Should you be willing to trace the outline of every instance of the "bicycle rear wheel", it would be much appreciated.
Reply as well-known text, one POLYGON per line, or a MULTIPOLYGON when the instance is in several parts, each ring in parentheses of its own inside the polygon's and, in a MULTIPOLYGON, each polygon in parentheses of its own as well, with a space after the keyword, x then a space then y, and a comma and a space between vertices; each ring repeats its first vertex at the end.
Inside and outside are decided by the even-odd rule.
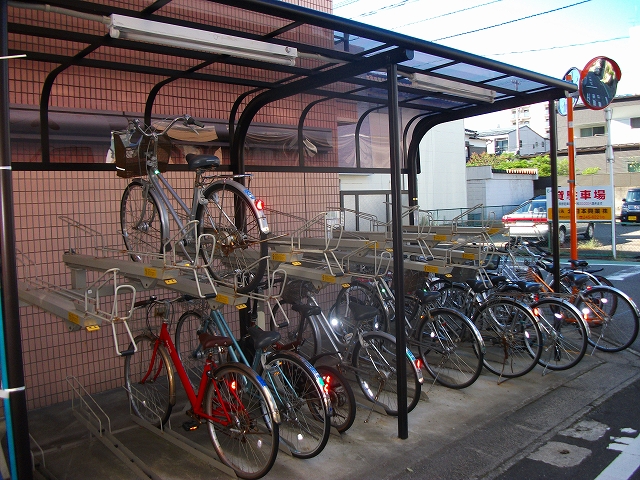
POLYGON ((133 261, 142 261, 145 254, 157 255, 163 253, 163 239, 169 235, 160 213, 159 202, 155 196, 139 178, 129 184, 124 191, 121 199, 120 210, 121 233, 126 247, 133 261))
POLYGON ((310 359, 320 354, 322 347, 321 335, 315 322, 292 309, 292 304, 281 302, 274 305, 272 312, 273 318, 270 319, 270 330, 281 333, 281 341, 286 344, 293 342, 298 342, 297 346, 295 350, 306 359, 310 359))
POLYGON ((340 433, 347 431, 352 425, 355 419, 356 413, 356 402, 354 394, 350 384, 344 375, 337 369, 329 366, 321 365, 315 368, 321 376, 324 382, 324 390, 328 394, 332 409, 331 416, 331 425, 340 433))
POLYGON ((497 298, 481 306, 476 313, 472 320, 480 332, 485 344, 484 366, 491 372, 504 378, 515 378, 526 374, 536 366, 542 352, 542 337, 537 321, 530 310, 522 304, 513 300, 505 298, 497 298))
POLYGON ((241 293, 247 293, 255 289, 262 279, 266 268, 268 249, 265 235, 260 228, 260 222, 247 196, 236 186, 227 182, 220 182, 208 186, 203 194, 207 202, 199 205, 196 214, 200 227, 199 234, 210 234, 214 237, 215 245, 204 244, 200 253, 204 256, 207 263, 211 262, 210 271, 217 280, 228 285, 241 293))
POLYGON ((298 355, 292 352, 283 352, 270 355, 267 359, 262 375, 269 388, 279 410, 282 422, 279 427, 280 440, 285 442, 293 456, 300 458, 311 458, 319 454, 325 447, 329 437, 331 424, 330 415, 330 402, 322 387, 322 380, 319 374, 308 362, 298 355))
POLYGON ((617 352, 627 348, 637 339, 639 324, 638 309, 632 300, 625 294, 617 289, 602 285, 581 292, 574 304, 582 314, 590 328, 591 335, 588 342, 599 350, 610 352, 617 352))
POLYGON ((168 354, 162 344, 155 347, 156 339, 143 334, 138 336, 134 340, 137 348, 136 352, 125 357, 124 375, 125 379, 125 386, 133 412, 139 417, 158 427, 167 422, 176 400, 174 374, 168 354))
POLYGON ((254 371, 243 365, 235 363, 221 365, 212 372, 212 379, 207 388, 204 401, 204 412, 213 419, 207 420, 208 432, 216 453, 222 462, 234 470, 238 477, 248 479, 257 479, 267 474, 275 462, 279 443, 279 429, 270 413, 267 398, 270 394, 263 381, 254 371))
POLYGON ((585 354, 588 346, 588 329, 584 320, 575 306, 564 300, 551 298, 543 298, 531 304, 530 307, 539 320, 543 346, 541 356, 538 362, 542 366, 551 370, 566 370, 578 364, 585 354))
POLYGON ((419 353, 429 374, 439 383, 444 386, 455 389, 459 389, 467 387, 474 383, 481 373, 485 347, 479 331, 468 318, 454 310, 445 308, 430 309, 428 314, 423 319, 416 332, 419 353))
MULTIPOLYGON (((398 415, 398 382, 396 364, 397 351, 395 338, 387 333, 379 332, 365 332, 362 337, 362 342, 358 341, 353 349, 352 364, 355 369, 356 378, 366 398, 376 404, 380 405, 390 415, 398 415)), ((407 407, 409 412, 413 410, 419 401, 421 390, 421 378, 416 370, 416 366, 411 355, 405 351, 407 382, 407 407)))

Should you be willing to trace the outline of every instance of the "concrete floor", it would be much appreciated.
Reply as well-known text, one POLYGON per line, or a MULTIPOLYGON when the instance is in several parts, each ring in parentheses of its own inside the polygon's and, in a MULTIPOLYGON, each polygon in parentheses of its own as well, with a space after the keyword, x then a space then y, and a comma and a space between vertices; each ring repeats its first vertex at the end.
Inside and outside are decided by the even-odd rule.
MULTIPOLYGON (((484 372, 477 382, 463 390, 453 390, 431 384, 427 372, 423 398, 409 417, 409 437, 405 440, 398 439, 398 419, 374 412, 370 415, 364 399, 359 406, 353 427, 342 435, 333 433, 323 453, 312 459, 299 460, 281 451, 272 470, 265 478, 307 479, 314 478, 346 479, 391 478, 411 474, 418 465, 432 460, 430 471, 439 472, 434 478, 479 478, 500 470, 500 466, 552 428, 565 422, 588 405, 618 389, 640 375, 640 360, 635 352, 627 351, 616 354, 605 354, 597 352, 569 371, 543 374, 539 366, 524 377, 497 384, 497 377, 484 372), (505 447, 493 448, 488 462, 467 466, 476 473, 463 474, 461 469, 469 452, 456 456, 455 451, 464 452, 476 442, 481 450, 484 440, 477 435, 493 423, 508 421, 535 404, 545 405, 552 401, 552 408, 545 408, 545 420, 514 430, 520 432, 517 446, 501 433, 505 447), (566 401, 548 400, 563 393, 570 392, 566 401), (443 459, 442 450, 449 452, 443 459)), ((92 397, 106 413, 101 427, 104 441, 91 434, 69 402, 29 412, 29 432, 42 449, 43 455, 33 448, 39 477, 70 480, 154 478, 187 480, 230 478, 210 464, 216 461, 204 460, 177 447, 168 441, 169 434, 155 434, 137 424, 130 415, 125 390, 114 390, 92 397), (135 474, 128 460, 122 461, 104 444, 114 444, 117 454, 128 448, 140 459, 144 474, 135 474)), ((216 458, 204 429, 188 433, 180 426, 187 418, 178 404, 172 417, 173 431, 206 448, 216 458)), ((422 474, 412 478, 428 478, 422 474)))

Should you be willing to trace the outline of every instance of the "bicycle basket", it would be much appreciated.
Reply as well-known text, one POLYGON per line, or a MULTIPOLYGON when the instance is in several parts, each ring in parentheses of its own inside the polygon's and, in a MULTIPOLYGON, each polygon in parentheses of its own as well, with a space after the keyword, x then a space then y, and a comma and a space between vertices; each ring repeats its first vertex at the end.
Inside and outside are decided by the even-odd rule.
MULTIPOLYGON (((133 134, 131 131, 112 131, 113 146, 117 175, 123 178, 128 178, 146 175, 147 169, 147 154, 153 154, 153 141, 152 139, 133 134)), ((165 172, 170 159, 171 149, 171 143, 169 139, 163 136, 158 137, 157 154, 157 169, 161 172, 165 172)))

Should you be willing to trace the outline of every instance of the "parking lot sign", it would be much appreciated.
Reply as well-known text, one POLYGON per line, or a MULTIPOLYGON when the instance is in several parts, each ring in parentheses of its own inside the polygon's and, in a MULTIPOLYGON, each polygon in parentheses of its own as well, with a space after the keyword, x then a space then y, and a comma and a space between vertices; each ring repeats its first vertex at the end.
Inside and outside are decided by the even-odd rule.
MULTIPOLYGON (((612 186, 585 186, 583 187, 576 187, 576 217, 577 221, 603 221, 611 222, 614 218, 614 196, 612 186)), ((557 191, 559 213, 558 218, 562 221, 570 221, 570 192, 569 187, 559 187, 557 191)), ((547 216, 550 221, 553 217, 551 188, 547 186, 546 193, 547 216)))

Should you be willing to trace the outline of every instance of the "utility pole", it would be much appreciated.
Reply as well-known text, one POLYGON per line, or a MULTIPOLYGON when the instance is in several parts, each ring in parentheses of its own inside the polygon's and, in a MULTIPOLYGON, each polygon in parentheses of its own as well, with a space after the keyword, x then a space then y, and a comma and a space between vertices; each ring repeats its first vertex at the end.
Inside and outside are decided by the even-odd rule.
POLYGON ((604 110, 606 123, 607 141, 605 152, 605 157, 608 165, 609 171, 611 191, 613 193, 612 206, 611 231, 612 245, 612 255, 615 260, 617 256, 616 245, 615 202, 614 171, 613 173, 614 165, 614 154, 612 146, 611 133, 611 128, 612 108, 608 105, 604 110))

